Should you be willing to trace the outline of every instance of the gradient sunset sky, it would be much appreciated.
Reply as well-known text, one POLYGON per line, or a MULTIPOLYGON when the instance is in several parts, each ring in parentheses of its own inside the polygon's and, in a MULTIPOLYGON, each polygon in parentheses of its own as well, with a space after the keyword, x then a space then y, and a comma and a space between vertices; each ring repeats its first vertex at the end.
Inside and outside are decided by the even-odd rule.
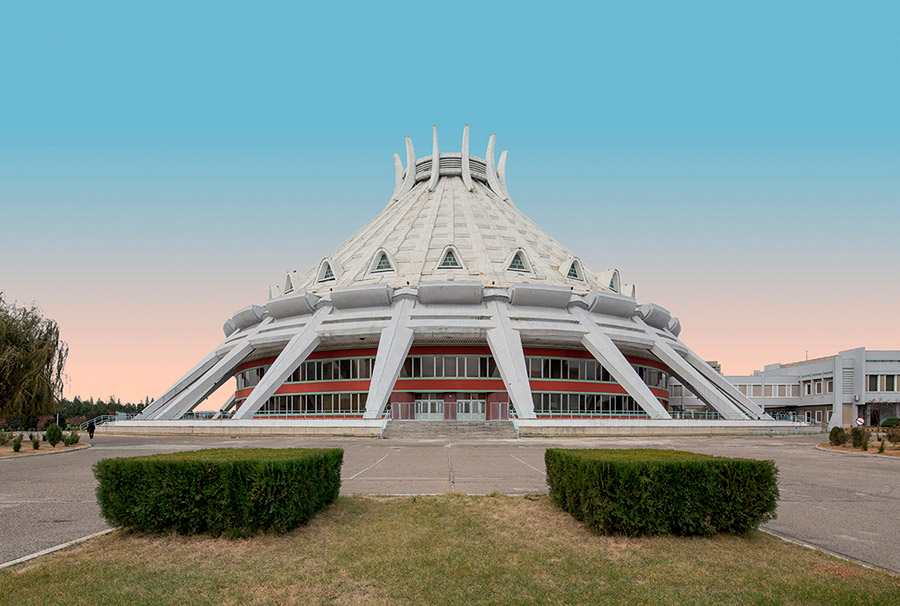
MULTIPOLYGON (((508 185, 516 205, 597 271, 616 266, 642 302, 656 302, 682 318, 682 339, 705 359, 719 359, 726 374, 748 373, 768 363, 800 361, 854 347, 900 348, 900 2, 608 2, 422 3, 179 2, 4 2, 0 14, 0 284, 5 300, 37 304, 58 323, 70 349, 67 394, 134 401, 157 396, 221 341, 223 321, 248 303, 265 304, 268 287, 291 269, 306 271, 384 207, 393 189, 392 152, 403 153, 403 136, 411 135, 420 156, 430 153, 432 123, 437 125, 442 151, 459 151, 463 125, 471 124, 472 153, 482 155, 491 132, 509 153, 508 185)), ((219 392, 203 408, 224 402, 219 392)))

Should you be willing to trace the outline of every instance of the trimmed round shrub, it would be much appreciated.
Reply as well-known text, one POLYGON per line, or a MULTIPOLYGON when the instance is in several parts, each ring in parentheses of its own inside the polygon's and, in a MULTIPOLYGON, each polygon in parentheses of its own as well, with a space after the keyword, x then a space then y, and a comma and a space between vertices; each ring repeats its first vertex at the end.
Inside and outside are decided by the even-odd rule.
POLYGON ((332 503, 339 494, 343 449, 250 449, 234 448, 194 451, 141 457, 104 459, 95 464, 94 473, 98 481, 97 496, 103 517, 111 524, 149 533, 175 532, 181 534, 200 534, 246 536, 264 530, 286 532, 308 521, 314 513, 332 503))
POLYGON ((60 426, 52 422, 47 428, 46 433, 46 441, 50 443, 51 446, 55 448, 56 445, 63 440, 62 430, 60 426))
POLYGON ((883 420, 885 421, 881 422, 881 427, 888 428, 900 426, 900 418, 894 417, 883 420))
POLYGON ((858 427, 852 427, 850 432, 851 436, 851 443, 854 448, 861 448, 863 442, 864 436, 869 435, 862 428, 858 427))
POLYGON ((831 445, 836 446, 841 446, 847 443, 847 436, 846 432, 842 426, 834 426, 829 433, 829 441, 831 445))
POLYGON ((719 532, 744 533, 775 517, 778 496, 777 471, 774 462, 716 457, 687 452, 664 450, 585 450, 547 449, 545 459, 550 494, 556 504, 600 534, 621 534, 629 536, 669 534, 680 535, 710 535, 719 532))

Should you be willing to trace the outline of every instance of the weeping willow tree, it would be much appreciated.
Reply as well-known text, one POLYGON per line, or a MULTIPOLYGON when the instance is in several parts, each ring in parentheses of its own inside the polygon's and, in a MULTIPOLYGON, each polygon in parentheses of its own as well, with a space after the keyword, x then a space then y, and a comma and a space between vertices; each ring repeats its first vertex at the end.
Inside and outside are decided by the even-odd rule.
POLYGON ((63 372, 68 353, 68 347, 59 337, 59 328, 55 321, 43 317, 38 307, 18 307, 3 300, 4 295, 0 292, 0 416, 33 416, 52 413, 62 394, 64 377, 63 372))

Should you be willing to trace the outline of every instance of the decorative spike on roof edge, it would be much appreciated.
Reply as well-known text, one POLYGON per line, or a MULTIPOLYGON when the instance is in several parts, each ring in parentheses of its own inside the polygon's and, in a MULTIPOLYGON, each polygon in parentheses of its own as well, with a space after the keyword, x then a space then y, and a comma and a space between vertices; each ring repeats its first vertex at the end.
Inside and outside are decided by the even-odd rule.
MULTIPOLYGON (((428 191, 434 191, 438 181, 440 173, 440 157, 436 124, 433 127, 433 147, 431 165, 431 176, 427 188, 428 191)), ((415 162, 413 162, 413 173, 415 173, 415 162)))
POLYGON ((505 172, 507 156, 508 152, 505 150, 501 152, 498 164, 498 173, 500 186, 502 190, 503 198, 507 201, 511 201, 507 188, 506 181, 505 172))
POLYGON ((462 177, 464 184, 468 191, 474 191, 474 185, 472 181, 469 160, 469 125, 467 124, 464 128, 461 152, 461 157, 462 177))
POLYGON ((394 152, 393 156, 395 167, 395 187, 391 197, 392 200, 396 200, 401 187, 403 183, 403 173, 404 169, 400 158, 398 154, 394 152))
POLYGON ((489 186, 494 193, 503 199, 505 199, 505 197, 500 186, 499 179, 497 173, 496 166, 494 162, 494 155, 496 134, 492 134, 489 139, 485 158, 486 168, 486 173, 489 186))
POLYGON ((415 183, 416 161, 416 157, 411 137, 405 137, 407 161, 405 174, 402 185, 394 198, 398 199, 411 190, 415 183))

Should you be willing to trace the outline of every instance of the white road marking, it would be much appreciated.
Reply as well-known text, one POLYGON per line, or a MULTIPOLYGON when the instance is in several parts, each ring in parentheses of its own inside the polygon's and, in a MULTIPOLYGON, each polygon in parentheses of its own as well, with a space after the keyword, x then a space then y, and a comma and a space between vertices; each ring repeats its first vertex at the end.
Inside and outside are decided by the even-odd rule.
POLYGON ((386 455, 371 465, 360 471, 349 478, 347 479, 350 480, 354 479, 358 476, 372 468, 389 456, 390 455, 386 455))
POLYGON ((512 458, 527 466, 543 475, 545 475, 545 471, 541 469, 535 467, 526 462, 519 458, 513 455, 510 455, 512 458))

